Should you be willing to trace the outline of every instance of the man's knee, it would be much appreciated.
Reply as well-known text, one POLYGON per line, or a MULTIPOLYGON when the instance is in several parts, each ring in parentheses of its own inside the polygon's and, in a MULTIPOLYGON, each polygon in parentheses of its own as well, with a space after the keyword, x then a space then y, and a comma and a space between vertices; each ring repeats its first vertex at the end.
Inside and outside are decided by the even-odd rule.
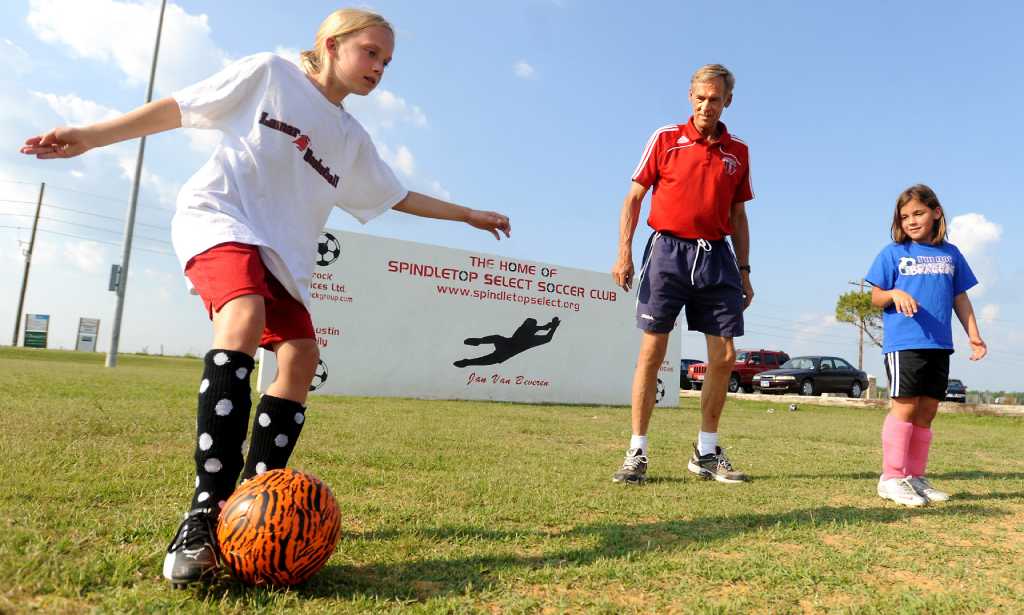
POLYGON ((660 334, 644 333, 638 359, 639 364, 660 366, 664 359, 667 347, 668 334, 660 334))
POLYGON ((709 360, 709 368, 718 371, 730 370, 735 363, 735 352, 728 352, 709 360))
POLYGON ((708 368, 714 370, 720 370, 731 369, 735 362, 736 358, 736 353, 731 338, 714 338, 708 337, 708 368))

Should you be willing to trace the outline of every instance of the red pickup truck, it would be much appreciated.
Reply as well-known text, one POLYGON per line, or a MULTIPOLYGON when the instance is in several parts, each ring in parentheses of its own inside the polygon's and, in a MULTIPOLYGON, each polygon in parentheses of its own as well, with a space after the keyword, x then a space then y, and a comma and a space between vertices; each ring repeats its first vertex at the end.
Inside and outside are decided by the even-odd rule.
MULTIPOLYGON (((729 379, 728 391, 734 393, 741 391, 753 392, 753 377, 763 371, 778 368, 790 358, 787 353, 780 351, 761 349, 757 350, 736 350, 736 361, 729 379)), ((694 389, 701 390, 706 372, 706 363, 692 364, 688 369, 688 375, 694 389)))

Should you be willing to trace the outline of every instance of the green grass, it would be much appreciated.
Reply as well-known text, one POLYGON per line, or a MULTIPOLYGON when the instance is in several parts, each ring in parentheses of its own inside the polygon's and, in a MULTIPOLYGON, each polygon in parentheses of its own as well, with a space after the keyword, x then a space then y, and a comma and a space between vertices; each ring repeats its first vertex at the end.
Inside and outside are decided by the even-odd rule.
POLYGON ((485 612, 910 613, 1019 612, 1024 606, 1024 421, 1007 418, 939 415, 930 473, 936 485, 956 493, 952 502, 910 511, 882 501, 874 493, 879 463, 882 411, 802 405, 798 412, 786 412, 784 404, 729 400, 723 422, 725 442, 735 463, 756 479, 745 486, 699 482, 684 470, 698 423, 695 400, 654 415, 651 481, 642 489, 611 484, 628 438, 628 408, 331 397, 314 399, 292 465, 321 477, 331 486, 343 511, 343 538, 328 566, 306 585, 288 590, 252 589, 230 582, 175 592, 159 577, 163 551, 191 494, 194 405, 201 364, 197 359, 122 356, 118 369, 104 369, 101 355, 2 348, 0 354, 0 612, 223 612, 228 613, 485 612))

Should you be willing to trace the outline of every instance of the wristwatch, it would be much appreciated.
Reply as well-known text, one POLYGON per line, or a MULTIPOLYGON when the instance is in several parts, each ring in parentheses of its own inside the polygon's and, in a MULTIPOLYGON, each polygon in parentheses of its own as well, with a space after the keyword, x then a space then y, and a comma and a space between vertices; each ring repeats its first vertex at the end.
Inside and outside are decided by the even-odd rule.
POLYGON ((744 271, 749 274, 751 272, 751 268, 750 265, 741 265, 737 268, 742 272, 744 271))

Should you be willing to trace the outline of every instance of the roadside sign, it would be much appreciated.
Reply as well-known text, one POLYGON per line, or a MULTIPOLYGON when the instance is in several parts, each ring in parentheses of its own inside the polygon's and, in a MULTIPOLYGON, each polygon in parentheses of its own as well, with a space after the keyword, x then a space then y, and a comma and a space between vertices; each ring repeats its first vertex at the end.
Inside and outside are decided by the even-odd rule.
POLYGON ((25 318, 24 337, 24 346, 35 348, 47 348, 47 343, 48 329, 50 316, 46 314, 26 314, 25 318))
POLYGON ((80 318, 75 348, 76 351, 95 352, 97 342, 100 320, 92 318, 80 318))

